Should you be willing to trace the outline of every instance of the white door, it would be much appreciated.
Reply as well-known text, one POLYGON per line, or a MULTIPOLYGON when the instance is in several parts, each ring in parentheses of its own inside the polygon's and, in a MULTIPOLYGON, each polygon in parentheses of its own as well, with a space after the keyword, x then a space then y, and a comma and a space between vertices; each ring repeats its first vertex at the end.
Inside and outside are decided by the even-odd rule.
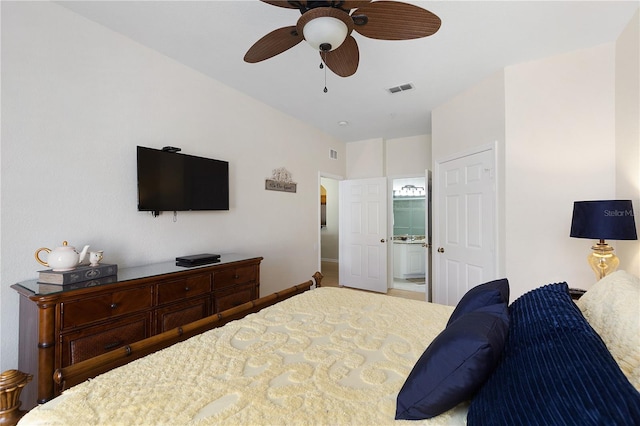
POLYGON ((387 293, 387 178, 372 178, 370 179, 348 180, 340 181, 339 224, 340 228, 339 235, 339 279, 340 285, 383 293, 387 293))
POLYGON ((435 203, 434 216, 436 227, 434 231, 435 262, 434 302, 454 306, 471 287, 496 278, 496 244, 495 227, 496 219, 495 170, 494 149, 482 151, 436 164, 435 203))

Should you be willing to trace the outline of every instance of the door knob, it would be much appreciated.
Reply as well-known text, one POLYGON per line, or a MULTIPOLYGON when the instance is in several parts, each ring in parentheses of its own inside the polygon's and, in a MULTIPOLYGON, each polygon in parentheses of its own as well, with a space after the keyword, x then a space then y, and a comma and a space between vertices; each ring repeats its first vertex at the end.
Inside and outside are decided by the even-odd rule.
POLYGON ((385 243, 385 239, 381 239, 380 241, 381 243, 385 243))
POLYGON ((444 253, 445 251, 443 247, 440 247, 436 250, 440 253, 444 253))

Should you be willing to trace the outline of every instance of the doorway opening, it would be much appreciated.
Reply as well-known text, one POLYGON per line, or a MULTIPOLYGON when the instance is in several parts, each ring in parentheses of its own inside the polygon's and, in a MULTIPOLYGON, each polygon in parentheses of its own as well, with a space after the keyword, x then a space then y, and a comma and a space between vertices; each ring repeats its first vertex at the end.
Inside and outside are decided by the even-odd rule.
POLYGON ((319 240, 319 269, 323 276, 323 285, 332 286, 339 286, 339 181, 341 178, 333 176, 328 176, 320 174, 320 200, 319 198, 320 209, 319 240))
POLYGON ((396 178, 392 179, 391 189, 392 199, 392 219, 393 229, 391 241, 392 277, 392 288, 402 290, 424 293, 427 300, 430 293, 430 257, 428 252, 431 240, 430 223, 430 183, 424 175, 418 177, 396 178))

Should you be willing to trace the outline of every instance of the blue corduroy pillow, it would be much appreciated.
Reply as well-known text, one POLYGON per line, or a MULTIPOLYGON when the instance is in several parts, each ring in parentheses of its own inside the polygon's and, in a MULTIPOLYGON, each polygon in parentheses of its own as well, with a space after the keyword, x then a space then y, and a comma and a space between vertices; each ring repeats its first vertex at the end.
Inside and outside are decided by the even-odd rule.
POLYGON ((508 331, 509 318, 506 303, 482 307, 462 316, 452 323, 433 340, 414 366, 397 397, 396 419, 418 420, 434 417, 470 398, 480 387, 493 371, 500 358, 508 331))
POLYGON ((449 319, 447 326, 463 315, 482 307, 501 303, 508 304, 510 291, 508 279, 504 278, 478 285, 472 288, 461 298, 449 319))
POLYGON ((471 402, 467 418, 468 425, 512 425, 517 424, 556 425, 640 425, 640 394, 626 378, 598 334, 593 330, 569 296, 567 283, 546 285, 519 297, 510 307, 510 323, 507 341, 500 364, 471 402))

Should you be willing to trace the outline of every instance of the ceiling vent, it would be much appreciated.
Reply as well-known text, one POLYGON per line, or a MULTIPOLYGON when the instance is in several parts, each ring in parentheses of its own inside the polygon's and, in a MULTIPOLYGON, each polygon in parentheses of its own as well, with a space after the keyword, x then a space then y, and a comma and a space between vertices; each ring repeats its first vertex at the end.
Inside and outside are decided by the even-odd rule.
POLYGON ((409 83, 405 84, 393 87, 387 89, 388 92, 392 94, 401 92, 414 89, 414 85, 412 83, 409 83))

